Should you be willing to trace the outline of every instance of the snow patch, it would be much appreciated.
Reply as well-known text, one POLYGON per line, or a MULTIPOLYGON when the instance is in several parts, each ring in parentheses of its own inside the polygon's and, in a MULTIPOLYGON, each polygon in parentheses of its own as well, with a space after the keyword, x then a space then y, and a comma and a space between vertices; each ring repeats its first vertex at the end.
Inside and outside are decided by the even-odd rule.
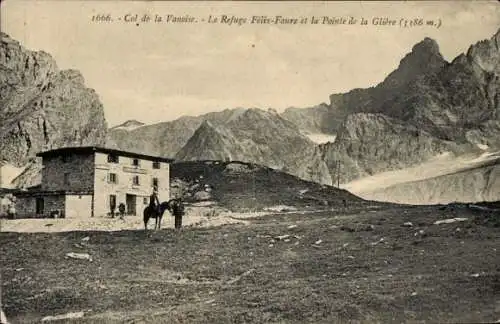
POLYGON ((303 134, 307 137, 312 141, 317 144, 322 144, 330 142, 332 143, 335 142, 336 136, 336 135, 320 133, 316 133, 312 134, 303 134))
POLYGON ((297 210, 296 208, 292 206, 282 205, 277 205, 279 206, 275 206, 264 208, 265 211, 278 212, 293 211, 297 210))
POLYGON ((488 150, 489 148, 489 146, 485 144, 475 144, 482 150, 488 150))
POLYGON ((114 127, 110 130, 124 130, 129 131, 145 126, 145 124, 136 120, 128 120, 122 124, 114 127))
POLYGON ((118 126, 112 129, 115 130, 124 130, 129 131, 134 130, 143 126, 145 125, 129 125, 127 126, 118 126))

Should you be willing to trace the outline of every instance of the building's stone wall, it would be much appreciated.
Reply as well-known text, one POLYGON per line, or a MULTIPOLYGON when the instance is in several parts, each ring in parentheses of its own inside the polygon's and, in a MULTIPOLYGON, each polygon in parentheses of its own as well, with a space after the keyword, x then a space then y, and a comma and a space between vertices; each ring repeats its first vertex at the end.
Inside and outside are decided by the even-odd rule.
POLYGON ((160 169, 153 169, 153 161, 140 159, 138 167, 133 165, 133 158, 120 156, 118 163, 114 163, 108 162, 108 154, 98 152, 95 156, 95 175, 94 198, 94 216, 106 216, 110 211, 110 195, 116 195, 116 213, 120 203, 127 204, 127 194, 136 197, 133 198, 136 208, 136 215, 142 215, 143 210, 149 202, 149 198, 153 189, 153 177, 158 178, 158 194, 161 201, 169 200, 169 176, 170 167, 168 163, 160 162, 160 169), (116 175, 116 183, 110 183, 110 177, 111 173, 116 175), (133 184, 133 176, 139 176, 139 184, 133 184))
POLYGON ((72 154, 66 155, 66 161, 62 156, 48 157, 43 157, 42 182, 42 190, 57 190, 80 191, 89 191, 93 190, 94 180, 94 157, 92 152, 88 154, 72 154))
POLYGON ((16 200, 16 218, 45 218, 50 217, 52 212, 57 211, 61 214, 65 212, 65 195, 51 195, 39 196, 35 195, 31 196, 22 196, 18 196, 16 200), (44 207, 43 214, 36 214, 36 199, 41 197, 44 201, 44 207))
POLYGON ((17 197, 16 202, 16 218, 32 218, 36 217, 35 210, 36 212, 35 197, 29 196, 25 196, 23 197, 17 197))

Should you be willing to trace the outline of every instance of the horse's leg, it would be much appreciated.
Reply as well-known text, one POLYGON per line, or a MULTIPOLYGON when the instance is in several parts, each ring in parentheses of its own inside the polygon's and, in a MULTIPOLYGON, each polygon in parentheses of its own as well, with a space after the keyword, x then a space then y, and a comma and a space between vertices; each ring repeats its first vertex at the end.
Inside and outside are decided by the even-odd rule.
POLYGON ((147 225, 149 218, 146 214, 145 214, 143 219, 145 228, 146 231, 147 229, 147 225))

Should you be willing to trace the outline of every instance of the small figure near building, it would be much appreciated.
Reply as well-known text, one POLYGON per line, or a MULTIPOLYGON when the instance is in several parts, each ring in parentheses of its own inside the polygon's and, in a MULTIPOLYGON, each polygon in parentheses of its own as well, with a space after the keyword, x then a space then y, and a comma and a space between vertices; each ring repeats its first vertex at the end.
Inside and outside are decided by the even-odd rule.
POLYGON ((7 215, 8 215, 8 219, 15 219, 16 215, 15 201, 8 206, 7 215))
POLYGON ((114 218, 115 217, 116 203, 116 196, 112 195, 113 199, 110 199, 110 210, 111 218, 114 218))
POLYGON ((124 220, 125 210, 126 208, 124 203, 120 203, 118 207, 118 209, 121 221, 122 220, 124 220))

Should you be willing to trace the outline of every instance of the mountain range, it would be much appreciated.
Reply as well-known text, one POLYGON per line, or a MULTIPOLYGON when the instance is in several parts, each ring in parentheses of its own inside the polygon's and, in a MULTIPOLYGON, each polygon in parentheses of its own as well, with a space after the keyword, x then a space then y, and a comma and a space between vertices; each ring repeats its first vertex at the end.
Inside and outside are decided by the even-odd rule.
POLYGON ((37 183, 33 180, 38 162, 32 160, 35 152, 60 146, 96 144, 143 153, 172 157, 183 161, 208 160, 241 161, 259 164, 294 175, 302 179, 324 184, 347 183, 384 172, 400 170, 421 164, 441 154, 459 156, 500 150, 500 45, 500 30, 489 39, 479 41, 449 63, 443 57, 435 40, 426 38, 413 46, 397 67, 381 83, 369 88, 330 95, 329 102, 306 108, 289 108, 280 114, 271 109, 243 108, 228 109, 195 117, 185 116, 176 120, 149 125, 132 120, 108 129, 102 105, 95 91, 85 87, 83 78, 76 70, 59 71, 54 60, 46 53, 29 51, 5 34, 1 33, 0 62, 0 109, 1 113, 0 134, 1 158, 16 166, 25 165, 31 160, 31 167, 24 172, 25 177, 15 180, 16 187, 37 183), (321 137, 330 141, 325 143, 316 142, 321 137), (82 113, 77 116, 71 113, 76 110, 82 113))
POLYGON ((305 179, 327 183, 334 180, 344 183, 381 172, 399 169, 419 164, 447 151, 457 155, 473 152, 479 153, 486 149, 495 150, 500 146, 499 53, 500 35, 498 31, 491 39, 481 41, 471 46, 465 54, 461 54, 451 62, 447 62, 440 53, 438 44, 432 39, 426 38, 414 46, 408 54, 403 57, 397 69, 389 74, 379 85, 365 89, 355 89, 347 93, 331 94, 329 104, 324 103, 308 108, 289 108, 281 114, 255 109, 237 109, 211 113, 197 117, 184 117, 174 121, 141 127, 127 133, 111 131, 109 143, 125 149, 135 149, 145 147, 158 154, 174 156, 182 160, 209 159, 238 159, 279 168, 305 179), (322 163, 318 162, 316 153, 300 155, 304 146, 310 146, 319 151, 330 175, 324 175, 322 163), (335 141, 327 143, 309 143, 304 137, 312 138, 314 134, 330 135, 335 141), (322 167, 314 175, 298 167, 305 164, 322 167), (292 139, 296 142, 286 150, 269 150, 270 146, 278 147, 287 145, 292 139), (151 133, 162 139, 151 143, 151 133), (265 138, 258 129, 265 129, 269 137, 265 138), (278 160, 287 161, 286 166, 281 164, 278 160), (247 132, 242 130, 241 125, 246 125, 247 132), (237 116, 238 124, 232 121, 237 116), (249 139, 256 136, 261 138, 249 139))

